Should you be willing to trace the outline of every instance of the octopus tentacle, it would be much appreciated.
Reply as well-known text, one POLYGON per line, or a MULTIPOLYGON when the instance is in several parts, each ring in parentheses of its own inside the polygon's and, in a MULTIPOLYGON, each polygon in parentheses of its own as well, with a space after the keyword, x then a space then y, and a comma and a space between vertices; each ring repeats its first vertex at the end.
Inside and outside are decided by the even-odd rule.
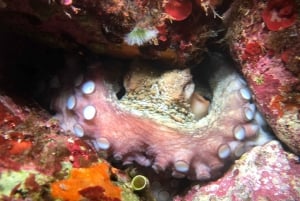
POLYGON ((151 166, 156 172, 169 170, 172 176, 178 178, 187 177, 194 180, 207 180, 219 176, 226 165, 252 147, 267 142, 270 138, 269 133, 265 129, 265 123, 252 101, 252 95, 245 82, 240 75, 231 68, 222 66, 216 71, 209 81, 212 91, 212 98, 209 108, 206 101, 199 97, 188 70, 181 70, 172 71, 158 75, 154 72, 141 70, 137 67, 125 77, 124 85, 127 90, 124 97, 119 98, 116 96, 118 88, 110 78, 109 73, 102 67, 93 66, 83 75, 76 75, 72 86, 63 89, 58 97, 54 99, 53 104, 63 129, 69 130, 78 136, 91 140, 92 144, 99 150, 104 150, 125 164, 137 163, 143 166, 151 166), (160 116, 149 106, 149 100, 159 101, 151 104, 157 110, 168 112, 170 119, 160 116), (177 116, 169 111, 180 106, 183 107, 181 116, 177 116), (149 84, 142 76, 153 76, 149 84), (134 109, 124 103, 136 104, 134 109), (179 86, 167 85, 169 83, 179 83, 179 86), (179 79, 174 81, 174 75, 179 75, 179 79), (167 100, 166 105, 160 102, 167 100))

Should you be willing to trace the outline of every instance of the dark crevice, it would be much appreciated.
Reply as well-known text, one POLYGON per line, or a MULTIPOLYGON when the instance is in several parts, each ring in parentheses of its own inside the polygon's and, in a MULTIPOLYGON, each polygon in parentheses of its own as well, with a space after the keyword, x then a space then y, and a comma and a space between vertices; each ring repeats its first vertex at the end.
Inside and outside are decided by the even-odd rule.
POLYGON ((123 85, 120 90, 116 93, 116 95, 119 101, 124 95, 125 95, 126 91, 123 85))

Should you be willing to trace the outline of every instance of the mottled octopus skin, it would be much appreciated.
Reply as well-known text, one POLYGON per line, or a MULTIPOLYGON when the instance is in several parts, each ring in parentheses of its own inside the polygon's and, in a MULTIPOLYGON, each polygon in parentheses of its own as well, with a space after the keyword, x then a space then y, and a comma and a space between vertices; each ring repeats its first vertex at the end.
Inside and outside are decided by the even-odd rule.
POLYGON ((255 105, 250 103, 251 95, 247 92, 246 84, 238 74, 226 64, 223 64, 210 80, 210 85, 213 90, 213 98, 208 115, 195 122, 193 128, 175 127, 163 125, 153 118, 135 114, 129 110, 125 110, 120 107, 115 86, 110 80, 107 71, 100 63, 88 69, 81 80, 82 74, 68 79, 75 79, 67 86, 63 86, 59 96, 52 101, 57 113, 56 117, 61 121, 62 129, 74 132, 74 124, 82 131, 76 133, 90 140, 98 149, 104 149, 110 155, 126 164, 136 162, 144 166, 150 166, 156 171, 171 171, 173 176, 179 178, 186 177, 193 180, 207 180, 220 176, 226 166, 254 145, 265 143, 270 138, 264 130, 264 122, 255 117, 259 114, 255 109, 255 105), (92 106, 96 111, 95 115, 91 115, 89 120, 84 119, 83 111, 86 106, 92 106), (89 81, 93 81, 96 87, 84 95, 82 85, 89 81), (243 126, 246 135, 235 137, 234 133, 239 126, 243 126), (67 108, 67 102, 71 96, 74 101, 67 108), (241 94, 240 89, 246 90, 246 95, 241 94), (257 130, 254 125, 258 125, 257 130), (248 117, 244 113, 248 113, 248 117))

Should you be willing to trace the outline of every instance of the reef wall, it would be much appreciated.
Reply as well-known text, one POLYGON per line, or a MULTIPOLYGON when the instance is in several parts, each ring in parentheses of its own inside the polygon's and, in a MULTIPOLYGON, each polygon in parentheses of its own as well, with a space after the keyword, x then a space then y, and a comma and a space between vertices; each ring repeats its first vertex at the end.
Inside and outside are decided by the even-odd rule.
POLYGON ((0 194, 0 198, 13 199, 42 198, 46 200, 57 198, 64 200, 74 196, 78 199, 137 200, 200 200, 223 199, 239 200, 238 198, 257 200, 266 199, 280 200, 285 199, 299 199, 300 109, 300 68, 299 57, 300 39, 299 10, 300 2, 296 0, 246 0, 171 0, 161 1, 139 0, 101 0, 97 1, 63 0, 0 0, 0 95, 1 125, 0 150, 4 157, 0 158, 1 187, 5 186, 5 180, 17 177, 0 194), (138 177, 144 190, 136 193, 131 182, 138 171, 149 178, 138 177), (97 174, 98 179, 86 178, 86 182, 94 185, 77 182, 76 177, 83 181, 82 174, 97 174), (118 171, 106 163, 105 159, 126 172, 118 171), (285 183, 284 192, 280 191, 281 183, 285 183), (250 186, 247 181, 255 175, 250 186))

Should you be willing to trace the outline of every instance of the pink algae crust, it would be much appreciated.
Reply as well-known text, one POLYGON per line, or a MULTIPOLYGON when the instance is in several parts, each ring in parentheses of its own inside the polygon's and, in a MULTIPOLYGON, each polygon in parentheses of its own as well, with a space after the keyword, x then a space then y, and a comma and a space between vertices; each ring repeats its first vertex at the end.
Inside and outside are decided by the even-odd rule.
MULTIPOLYGON (((285 52, 275 48, 270 42, 277 42, 269 40, 274 36, 273 31, 268 26, 268 22, 265 18, 265 13, 270 10, 276 12, 285 13, 284 11, 289 10, 290 17, 295 18, 296 3, 292 0, 286 1, 276 0, 274 1, 269 1, 265 4, 260 1, 254 1, 252 7, 242 8, 244 9, 248 9, 248 13, 245 17, 238 21, 240 29, 234 32, 243 30, 241 34, 236 35, 231 44, 231 48, 234 55, 241 65, 241 69, 255 95, 256 100, 261 110, 274 121, 279 118, 281 118, 285 110, 294 109, 290 106, 295 103, 287 103, 286 97, 294 90, 295 86, 299 85, 299 77, 288 70, 287 63, 293 53, 294 48, 290 47, 285 52), (292 6, 294 8, 287 9, 292 6)), ((289 15, 287 14, 282 20, 278 19, 273 21, 281 24, 289 15)), ((280 28, 285 29, 296 23, 296 20, 293 20, 293 24, 280 28)), ((296 43, 300 41, 295 41, 296 43)))
POLYGON ((262 57, 255 65, 253 64, 244 65, 243 71, 249 79, 250 85, 253 91, 257 101, 260 106, 263 113, 268 114, 275 120, 283 115, 285 108, 284 109, 285 103, 279 103, 285 99, 280 97, 285 95, 288 92, 292 90, 293 85, 297 84, 298 79, 293 76, 291 72, 290 72, 282 66, 282 62, 278 59, 270 59, 267 57, 262 57), (260 77, 263 80, 259 81, 260 77))
POLYGON ((277 141, 273 141, 261 147, 257 147, 244 155, 236 163, 224 176, 225 177, 201 187, 200 185, 195 186, 183 197, 177 197, 174 201, 207 200, 224 200, 241 201, 250 199, 254 201, 265 199, 268 200, 296 200, 300 199, 300 168, 298 159, 295 155, 285 152, 277 141))
POLYGON ((279 25, 278 30, 271 30, 265 16, 266 10, 270 9, 274 12, 280 12, 280 16, 287 15, 281 19, 272 20, 275 22, 282 23, 289 17, 293 19, 298 5, 290 9, 290 5, 295 5, 295 1, 285 1, 277 0, 268 2, 260 1, 252 1, 251 4, 236 4, 236 11, 240 10, 247 11, 247 15, 240 13, 243 17, 233 12, 233 16, 232 25, 230 25, 230 31, 234 32, 231 39, 230 46, 233 55, 240 65, 241 71, 247 81, 252 92, 253 92, 255 101, 258 108, 263 114, 278 138, 288 146, 294 153, 299 154, 300 150, 299 144, 300 140, 300 127, 297 122, 299 118, 300 98, 300 93, 299 89, 300 83, 300 76, 298 68, 297 51, 300 45, 300 40, 293 37, 292 33, 294 29, 299 29, 299 20, 295 20, 287 26, 279 25), (285 13, 289 10, 289 14, 285 13))

